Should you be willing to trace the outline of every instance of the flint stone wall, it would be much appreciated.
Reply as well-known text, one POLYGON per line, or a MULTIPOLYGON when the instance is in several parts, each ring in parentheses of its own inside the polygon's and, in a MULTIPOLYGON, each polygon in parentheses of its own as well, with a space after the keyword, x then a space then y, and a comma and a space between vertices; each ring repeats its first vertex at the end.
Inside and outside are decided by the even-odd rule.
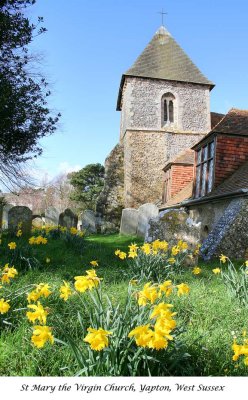
POLYGON ((201 248, 201 255, 205 260, 209 260, 215 256, 223 254, 231 258, 232 259, 247 258, 248 254, 248 232, 247 228, 248 224, 248 198, 238 198, 231 201, 218 204, 211 204, 212 212, 216 219, 215 223, 212 225, 211 230, 203 242, 201 248), (219 210, 222 208, 223 212, 220 216, 219 210), (217 219, 217 214, 220 217, 217 219))
POLYGON ((137 209, 131 208, 127 208, 122 210, 122 214, 120 230, 120 234, 127 235, 136 235, 138 226, 138 219, 139 213, 137 209))
POLYGON ((106 159, 105 162, 105 172, 104 187, 101 193, 97 202, 96 211, 96 215, 98 219, 101 224, 101 233, 112 232, 119 232, 122 210, 124 207, 124 171, 123 160, 124 154, 122 145, 117 144, 106 159))
POLYGON ((10 232, 15 233, 16 233, 19 228, 20 225, 22 227, 20 228, 24 234, 30 234, 32 226, 32 212, 28 207, 22 206, 15 206, 10 209, 8 213, 8 228, 10 232))
POLYGON ((162 125, 161 108, 161 99, 164 94, 170 92, 175 96, 175 110, 176 112, 174 125, 170 126, 170 131, 190 133, 200 133, 205 134, 211 129, 210 120, 210 105, 209 96, 210 98, 209 88, 204 85, 199 85, 183 82, 174 82, 170 81, 129 77, 126 77, 122 98, 121 139, 125 134, 126 130, 130 129, 153 130, 160 130, 162 125))

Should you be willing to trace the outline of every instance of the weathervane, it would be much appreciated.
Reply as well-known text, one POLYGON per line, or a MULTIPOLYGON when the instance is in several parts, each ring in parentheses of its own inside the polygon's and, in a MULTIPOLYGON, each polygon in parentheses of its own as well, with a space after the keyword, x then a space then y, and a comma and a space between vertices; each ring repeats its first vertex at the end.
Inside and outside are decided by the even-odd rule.
POLYGON ((162 26, 164 26, 164 15, 167 15, 169 13, 163 12, 163 8, 162 7, 162 12, 158 12, 160 15, 161 13, 162 21, 162 26))

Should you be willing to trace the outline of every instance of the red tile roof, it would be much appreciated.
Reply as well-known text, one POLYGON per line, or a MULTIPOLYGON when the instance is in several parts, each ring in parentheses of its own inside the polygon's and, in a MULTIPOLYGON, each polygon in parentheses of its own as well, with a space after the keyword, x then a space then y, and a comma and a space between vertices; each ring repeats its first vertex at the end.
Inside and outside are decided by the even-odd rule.
POLYGON ((192 181, 179 192, 165 203, 160 206, 160 209, 164 209, 164 208, 179 204, 183 201, 192 197, 193 189, 193 181, 192 181))
POLYGON ((225 115, 226 114, 224 114, 213 112, 210 113, 211 121, 211 129, 212 129, 222 120, 225 115))
POLYGON ((164 168, 165 171, 170 165, 175 164, 182 164, 193 165, 194 163, 194 151, 190 149, 185 150, 185 149, 180 153, 179 153, 176 157, 169 160, 166 164, 164 168))
POLYGON ((248 187, 248 162, 246 162, 241 166, 228 178, 218 186, 210 193, 209 193, 208 197, 212 197, 212 196, 231 193, 237 191, 241 189, 247 189, 248 187))
POLYGON ((227 134, 244 135, 248 135, 248 110, 241 110, 232 108, 222 119, 214 128, 211 133, 223 133, 227 134))

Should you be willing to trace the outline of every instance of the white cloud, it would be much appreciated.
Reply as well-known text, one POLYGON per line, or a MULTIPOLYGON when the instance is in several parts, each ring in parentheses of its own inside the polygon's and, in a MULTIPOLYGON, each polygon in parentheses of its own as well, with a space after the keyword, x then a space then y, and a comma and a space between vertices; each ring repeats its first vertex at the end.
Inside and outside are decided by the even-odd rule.
POLYGON ((78 164, 76 165, 71 165, 66 161, 64 161, 60 163, 58 167, 58 172, 61 173, 68 173, 78 171, 83 168, 82 167, 82 166, 78 164))

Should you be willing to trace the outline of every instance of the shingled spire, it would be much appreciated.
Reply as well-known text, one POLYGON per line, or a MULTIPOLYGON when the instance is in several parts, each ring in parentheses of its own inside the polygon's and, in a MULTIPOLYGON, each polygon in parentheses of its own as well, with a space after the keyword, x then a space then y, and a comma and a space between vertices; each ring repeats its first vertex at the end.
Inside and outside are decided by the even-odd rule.
POLYGON ((126 72, 122 77, 118 99, 117 110, 120 110, 121 97, 123 85, 126 77, 130 76, 133 77, 139 77, 192 83, 204 85, 208 85, 211 90, 214 86, 214 84, 206 78, 176 42, 174 39, 164 26, 161 26, 147 46, 132 66, 126 72))

